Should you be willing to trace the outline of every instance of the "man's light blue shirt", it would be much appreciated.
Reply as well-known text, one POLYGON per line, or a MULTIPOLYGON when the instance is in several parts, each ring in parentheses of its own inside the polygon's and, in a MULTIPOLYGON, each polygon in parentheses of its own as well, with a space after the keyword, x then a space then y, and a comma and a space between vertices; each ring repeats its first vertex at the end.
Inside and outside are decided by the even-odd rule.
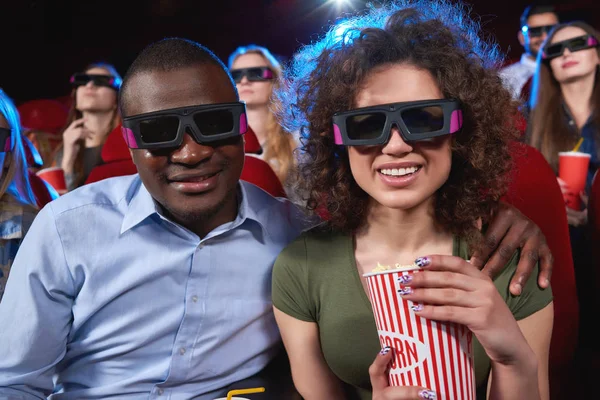
POLYGON ((279 252, 302 231, 313 224, 288 200, 274 198, 249 183, 239 182, 240 201, 237 219, 217 228, 201 240, 197 235, 164 217, 137 175, 109 179, 83 187, 48 204, 37 216, 17 254, 0 307, 0 399, 10 398, 95 399, 187 399, 218 389, 255 374, 265 367, 275 354, 281 339, 272 312, 270 291, 272 265, 279 252))

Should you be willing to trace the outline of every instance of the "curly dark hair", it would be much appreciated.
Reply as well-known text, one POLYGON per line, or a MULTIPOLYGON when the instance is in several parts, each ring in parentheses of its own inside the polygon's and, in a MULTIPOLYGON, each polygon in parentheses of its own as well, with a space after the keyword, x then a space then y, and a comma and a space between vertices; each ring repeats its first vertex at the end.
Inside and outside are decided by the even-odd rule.
POLYGON ((330 227, 348 233, 355 232, 365 221, 369 197, 356 183, 351 172, 346 148, 333 144, 332 115, 336 112, 352 109, 361 84, 374 68, 385 64, 404 63, 428 70, 437 81, 445 98, 456 98, 463 104, 463 128, 452 140, 452 165, 449 178, 436 194, 436 221, 447 230, 477 245, 481 236, 474 226, 480 217, 484 224, 489 221, 507 187, 508 173, 512 166, 508 143, 519 136, 513 121, 518 107, 496 74, 502 60, 497 45, 481 37, 478 23, 469 17, 465 7, 445 1, 421 1, 398 1, 381 7, 373 7, 365 13, 344 21, 330 29, 320 41, 302 48, 293 59, 287 71, 288 88, 277 93, 282 105, 279 116, 288 129, 300 131, 302 143, 299 168, 300 188, 306 195, 309 210, 327 214, 330 227))

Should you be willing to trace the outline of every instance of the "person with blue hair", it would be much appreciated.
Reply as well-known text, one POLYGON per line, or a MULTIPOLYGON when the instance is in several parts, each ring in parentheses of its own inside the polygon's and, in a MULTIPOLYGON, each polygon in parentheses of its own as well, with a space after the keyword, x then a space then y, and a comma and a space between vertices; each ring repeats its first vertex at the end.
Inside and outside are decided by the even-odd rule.
POLYGON ((28 167, 22 141, 19 115, 16 106, 8 95, 0 88, 0 164, 2 168, 0 175, 0 300, 1 300, 13 261, 24 237, 38 212, 37 202, 29 181, 28 167))
MULTIPOLYGON (((401 282, 405 287, 398 291, 418 317, 430 320, 463 324, 473 333, 476 398, 549 399, 548 362, 553 322, 553 297, 548 282, 540 288, 533 279, 520 285, 513 282, 519 263, 538 260, 538 256, 519 246, 503 249, 503 269, 497 276, 479 268, 479 252, 487 246, 484 237, 492 232, 491 222, 501 209, 512 169, 510 146, 520 135, 511 121, 516 105, 496 72, 501 60, 497 45, 481 38, 479 28, 460 4, 443 0, 395 1, 368 11, 331 28, 322 39, 300 50, 288 71, 289 86, 277 94, 283 105, 281 119, 291 129, 299 129, 304 138, 301 183, 312 209, 327 216, 325 223, 303 234, 282 251, 273 266, 272 293, 273 310, 289 357, 294 383, 305 400, 351 398, 385 400, 453 398, 442 389, 455 384, 417 378, 402 386, 391 386, 386 372, 403 356, 402 342, 382 349, 364 275, 371 272, 379 265, 411 265, 421 270, 401 282), (511 293, 516 286, 520 297, 511 293)), ((420 367, 421 363, 407 361, 400 370, 420 367)))
POLYGON ((55 154, 55 164, 63 169, 68 191, 72 190, 84 184, 89 174, 94 167, 102 163, 101 153, 103 145, 111 131, 119 125, 120 119, 117 104, 117 96, 122 82, 122 78, 113 65, 101 62, 91 64, 81 73, 75 73, 70 80, 72 88, 72 102, 65 128, 62 133, 63 141, 62 145, 57 148, 55 154))

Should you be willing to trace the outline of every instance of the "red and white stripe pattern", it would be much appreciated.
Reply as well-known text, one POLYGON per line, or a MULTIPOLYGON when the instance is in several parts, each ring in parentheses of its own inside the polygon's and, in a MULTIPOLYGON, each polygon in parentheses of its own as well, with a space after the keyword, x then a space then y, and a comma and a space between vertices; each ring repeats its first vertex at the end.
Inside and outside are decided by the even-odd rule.
POLYGON ((394 386, 421 386, 436 391, 438 400, 475 400, 475 383, 472 344, 472 333, 465 326, 452 323, 438 322, 422 318, 414 313, 411 308, 412 302, 403 299, 398 290, 405 287, 398 280, 399 276, 415 273, 419 270, 410 271, 389 271, 366 274, 369 294, 382 347, 387 346, 393 348, 394 356, 389 375, 390 384, 394 386))

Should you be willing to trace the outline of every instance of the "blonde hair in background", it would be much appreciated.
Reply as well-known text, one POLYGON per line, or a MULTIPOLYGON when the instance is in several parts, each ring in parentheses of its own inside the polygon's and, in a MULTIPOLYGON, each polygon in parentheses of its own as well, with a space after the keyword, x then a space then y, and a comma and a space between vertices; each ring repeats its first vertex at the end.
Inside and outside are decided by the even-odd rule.
POLYGON ((266 60, 273 72, 274 76, 271 97, 271 103, 269 116, 266 124, 267 134, 267 139, 263 146, 264 156, 264 160, 268 162, 282 183, 285 183, 289 176, 291 169, 295 166, 294 153, 297 144, 292 134, 284 129, 278 122, 273 110, 277 110, 280 106, 276 103, 277 101, 272 94, 283 84, 282 77, 282 67, 275 57, 266 48, 255 45, 238 47, 230 56, 228 62, 228 66, 231 70, 232 65, 236 58, 244 54, 257 54, 262 56, 266 60))
MULTIPOLYGON (((538 149, 554 169, 558 172, 558 152, 567 151, 572 149, 580 138, 573 134, 572 128, 568 126, 564 118, 563 101, 560 85, 553 75, 550 64, 541 60, 542 50, 538 56, 536 71, 534 75, 530 103, 531 111, 529 121, 529 128, 528 140, 529 144, 538 149)), ((595 126, 600 126, 600 67, 597 67, 591 101, 595 126)), ((600 40, 598 32, 588 24, 579 21, 557 25, 547 37, 544 46, 550 43, 556 32, 566 27, 577 27, 594 36, 600 40)), ((600 132, 596 130, 596 141, 600 140, 600 132)), ((600 58, 600 48, 596 49, 600 58)))

